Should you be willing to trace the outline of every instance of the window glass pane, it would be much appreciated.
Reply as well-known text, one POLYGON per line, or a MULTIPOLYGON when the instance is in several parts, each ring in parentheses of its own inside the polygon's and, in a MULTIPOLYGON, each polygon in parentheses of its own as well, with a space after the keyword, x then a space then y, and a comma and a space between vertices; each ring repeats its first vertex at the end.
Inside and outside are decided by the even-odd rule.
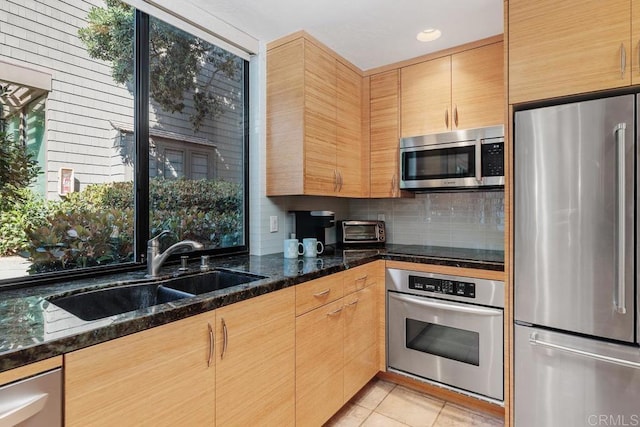
POLYGON ((150 234, 154 236, 167 229, 173 231, 173 240, 164 242, 165 246, 178 240, 191 239, 203 243, 207 249, 231 248, 245 245, 244 213, 245 183, 245 136, 244 73, 245 61, 238 57, 151 16, 150 23, 150 84, 149 132, 154 144, 150 144, 150 234))
POLYGON ((134 9, 116 1, 91 0, 79 2, 48 0, 44 8, 41 2, 0 1, 0 56, 8 65, 0 67, 0 100, 2 107, 0 126, 5 132, 0 140, 2 158, 10 161, 0 163, 0 280, 131 262, 133 258, 133 153, 131 141, 133 126, 133 55, 134 9))
POLYGON ((406 320, 406 347, 414 350, 439 356, 477 366, 479 366, 479 333, 475 332, 416 320, 408 318, 406 320))

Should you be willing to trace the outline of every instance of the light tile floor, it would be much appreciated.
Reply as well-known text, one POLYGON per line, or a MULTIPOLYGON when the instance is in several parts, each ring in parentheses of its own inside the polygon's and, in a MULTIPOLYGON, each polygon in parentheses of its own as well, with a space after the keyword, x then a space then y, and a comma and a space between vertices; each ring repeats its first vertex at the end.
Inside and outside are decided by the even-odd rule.
POLYGON ((375 378, 330 420, 326 423, 324 427, 408 427, 478 427, 482 426, 493 427, 504 426, 503 420, 475 412, 392 383, 375 378))

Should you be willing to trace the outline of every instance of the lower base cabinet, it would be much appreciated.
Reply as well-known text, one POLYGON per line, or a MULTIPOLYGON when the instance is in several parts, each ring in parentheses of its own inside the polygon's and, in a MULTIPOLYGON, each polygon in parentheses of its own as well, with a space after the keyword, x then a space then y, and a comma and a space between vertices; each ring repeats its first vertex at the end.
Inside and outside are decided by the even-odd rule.
POLYGON ((292 426, 295 421, 295 289, 292 287, 237 303, 216 310, 216 426, 292 426))
POLYGON ((329 276, 333 280, 342 282, 345 294, 342 298, 314 309, 296 317, 296 426, 320 426, 330 418, 372 378, 377 374, 379 363, 379 298, 377 294, 381 290, 379 281, 384 272, 384 265, 380 263, 373 263, 329 276))
POLYGON ((215 419, 215 361, 211 352, 209 325, 213 326, 214 319, 213 312, 195 316, 69 353, 64 356, 65 376, 65 427, 108 426, 212 426, 215 419))

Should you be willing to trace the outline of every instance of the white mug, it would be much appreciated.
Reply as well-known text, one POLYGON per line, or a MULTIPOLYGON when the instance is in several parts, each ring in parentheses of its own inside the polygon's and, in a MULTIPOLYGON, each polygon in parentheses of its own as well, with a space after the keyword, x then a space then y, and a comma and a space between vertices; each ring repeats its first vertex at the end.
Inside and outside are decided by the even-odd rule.
POLYGON ((316 257, 317 255, 322 253, 324 249, 324 245, 315 238, 303 238, 304 256, 307 257, 316 257))
POLYGON ((301 243, 296 239, 284 239, 284 258, 296 258, 300 255, 303 255, 304 251, 304 247, 302 243, 301 243))

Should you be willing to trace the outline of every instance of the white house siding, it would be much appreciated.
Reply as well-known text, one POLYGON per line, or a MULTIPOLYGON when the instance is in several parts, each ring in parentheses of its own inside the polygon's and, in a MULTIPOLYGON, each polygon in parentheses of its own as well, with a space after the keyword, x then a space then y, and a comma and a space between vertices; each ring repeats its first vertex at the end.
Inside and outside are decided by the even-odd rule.
MULTIPOLYGON (((113 82, 110 64, 90 58, 77 35, 78 29, 87 26, 86 16, 92 6, 104 6, 100 0, 41 0, 1 0, 0 5, 0 57, 7 62, 27 67, 34 66, 49 70, 52 76, 52 89, 46 100, 46 138, 47 160, 46 167, 47 197, 57 198, 59 167, 72 167, 75 171, 75 176, 81 190, 89 184, 133 179, 131 169, 123 164, 118 150, 114 146, 119 135, 111 123, 133 124, 133 97, 126 88, 113 82)), ((243 108, 229 109, 214 123, 206 123, 195 135, 188 120, 189 105, 183 114, 155 114, 156 110, 152 105, 150 123, 165 130, 208 139, 219 151, 216 168, 218 178, 240 181, 243 161, 242 129, 243 108)), ((234 91, 240 90, 241 83, 235 83, 234 91)), ((217 79, 221 87, 230 83, 217 79)))
POLYGON ((78 29, 85 26, 87 13, 92 6, 100 6, 103 2, 75 0, 66 2, 55 0, 36 1, 32 0, 3 0, 0 4, 0 24, 4 42, 0 46, 0 55, 16 65, 37 66, 50 70, 52 77, 52 89, 46 100, 46 136, 47 162, 44 166, 47 176, 47 197, 57 198, 58 172, 60 167, 72 167, 81 189, 90 184, 124 179, 124 168, 121 161, 113 162, 115 151, 113 147, 115 133, 108 120, 133 123, 133 99, 126 89, 113 83, 109 64, 91 59, 77 36, 78 29))

